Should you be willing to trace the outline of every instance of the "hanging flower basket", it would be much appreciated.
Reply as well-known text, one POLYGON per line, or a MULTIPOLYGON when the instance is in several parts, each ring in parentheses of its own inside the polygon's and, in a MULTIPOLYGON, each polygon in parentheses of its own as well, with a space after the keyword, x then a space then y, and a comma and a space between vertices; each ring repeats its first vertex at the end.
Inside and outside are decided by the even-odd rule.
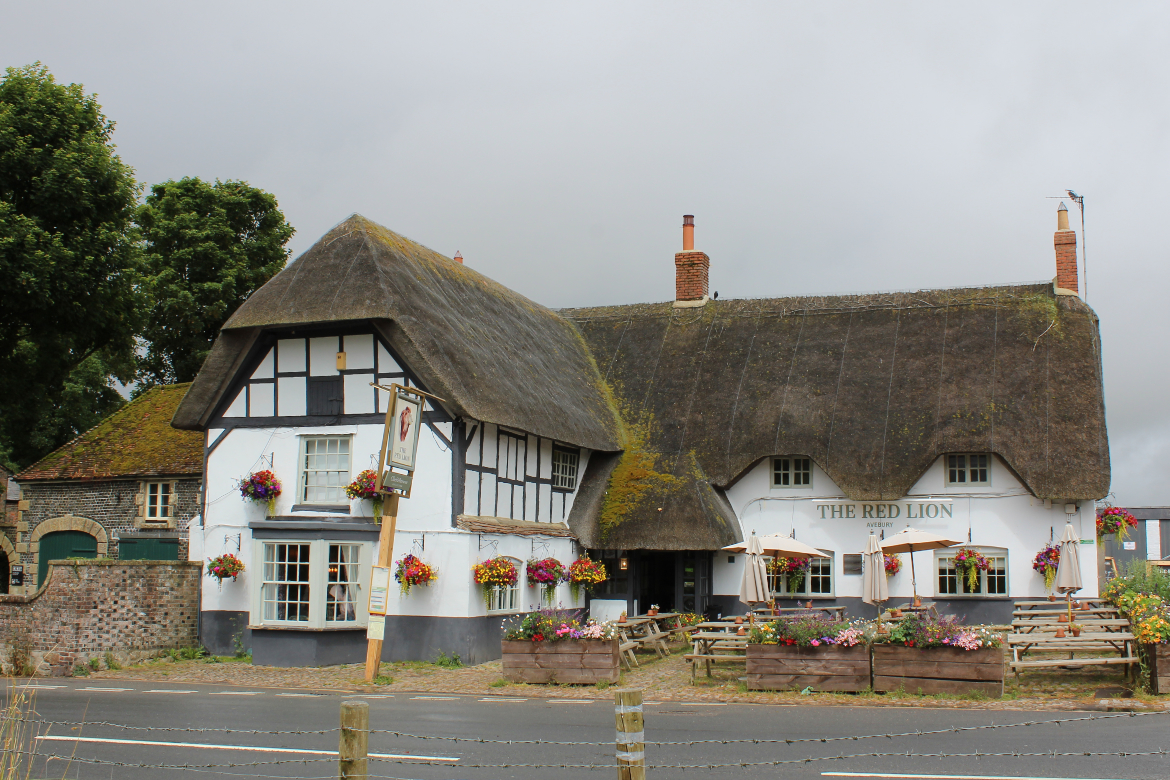
POLYGON ((979 587, 979 572, 988 570, 991 564, 986 557, 976 550, 962 546, 956 552, 954 558, 954 566, 959 577, 966 579, 969 591, 973 592, 979 587))
POLYGON ((352 483, 346 486, 345 491, 348 498, 359 500, 368 500, 372 502, 373 513, 375 517, 381 517, 383 501, 382 495, 376 492, 377 473, 371 469, 366 469, 358 474, 352 483))
POLYGON ((481 587, 486 605, 490 607, 492 590, 498 586, 512 586, 518 581, 518 575, 515 565, 505 557, 496 557, 474 565, 472 569, 474 582, 481 587))
POLYGON ((583 588, 587 590, 599 585, 607 579, 607 574, 604 564, 598 561, 594 561, 586 556, 573 562, 569 567, 568 578, 572 598, 574 602, 578 600, 583 588))
POLYGON ((902 568, 902 560, 899 554, 887 554, 883 553, 884 559, 884 565, 886 576, 889 577, 896 575, 902 568))
POLYGON ((245 564, 234 554, 226 553, 209 560, 207 570, 208 576, 217 578, 221 587, 224 579, 230 577, 234 582, 239 574, 245 570, 245 564))
POLYGON ((769 563, 769 572, 780 577, 785 577, 790 594, 799 592, 810 564, 810 557, 794 557, 790 558, 778 557, 769 563))
POLYGON ((282 491, 282 485, 271 470, 262 470, 251 474, 238 483, 238 488, 243 498, 256 502, 266 503, 268 515, 274 515, 276 498, 280 496, 282 491))
POLYGON ((551 606, 555 597, 556 586, 567 578, 565 567, 555 557, 538 560, 528 560, 526 568, 527 579, 529 586, 539 587, 542 591, 542 596, 551 606))
POLYGON ((1056 545, 1049 544, 1034 557, 1033 569, 1043 575, 1046 590, 1051 592, 1055 581, 1060 557, 1060 548, 1056 545))
POLYGON ((1107 507, 1098 511, 1096 521, 1096 532, 1098 541, 1102 540, 1107 536, 1113 535, 1118 544, 1128 539, 1130 529, 1138 526, 1138 519, 1124 508, 1116 507, 1107 507))
POLYGON ((407 596, 413 586, 428 586, 437 579, 437 569, 423 562, 413 554, 409 554, 397 562, 394 574, 395 581, 399 583, 401 594, 407 596))

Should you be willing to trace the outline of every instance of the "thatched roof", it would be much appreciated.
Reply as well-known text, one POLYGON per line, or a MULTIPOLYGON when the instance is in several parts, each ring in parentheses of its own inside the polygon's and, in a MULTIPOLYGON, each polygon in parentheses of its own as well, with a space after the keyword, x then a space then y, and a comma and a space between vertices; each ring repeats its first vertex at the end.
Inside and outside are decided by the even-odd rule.
POLYGON ((1108 493, 1110 470, 1105 424, 1097 317, 1078 297, 1053 295, 1050 284, 837 297, 717 301, 697 309, 674 309, 670 303, 565 310, 560 313, 577 324, 616 397, 635 444, 618 459, 591 461, 569 523, 587 545, 608 547, 711 548, 739 540, 721 492, 763 458, 780 453, 810 456, 852 500, 899 499, 942 453, 970 451, 997 453, 1037 497, 1058 500, 1098 499, 1108 493))
POLYGON ((198 433, 176 430, 171 425, 171 419, 189 387, 188 383, 153 387, 109 416, 98 424, 19 473, 15 478, 19 482, 50 480, 101 480, 135 477, 201 477, 204 437, 198 433))
POLYGON ((194 429, 205 427, 261 329, 349 321, 370 321, 399 353, 429 391, 447 400, 443 405, 452 415, 497 423, 595 450, 618 450, 616 416, 589 352, 571 322, 462 264, 449 259, 356 214, 329 231, 316 244, 251 296, 229 319, 175 419, 176 427, 194 429))

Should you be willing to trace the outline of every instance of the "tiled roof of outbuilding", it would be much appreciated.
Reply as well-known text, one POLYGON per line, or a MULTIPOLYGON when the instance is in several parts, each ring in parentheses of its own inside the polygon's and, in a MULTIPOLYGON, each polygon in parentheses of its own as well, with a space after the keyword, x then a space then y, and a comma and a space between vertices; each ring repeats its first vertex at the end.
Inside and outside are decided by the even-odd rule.
POLYGON ((198 476, 202 473, 203 437, 201 433, 174 429, 170 422, 190 383, 154 387, 95 426, 15 476, 18 482, 42 480, 97 480, 124 477, 163 476, 198 476))

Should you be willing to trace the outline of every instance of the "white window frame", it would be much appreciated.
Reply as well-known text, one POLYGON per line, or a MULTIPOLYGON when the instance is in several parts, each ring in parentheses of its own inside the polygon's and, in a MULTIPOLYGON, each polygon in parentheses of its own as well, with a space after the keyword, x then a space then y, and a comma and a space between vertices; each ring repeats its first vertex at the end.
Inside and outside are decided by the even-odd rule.
POLYGON ((952 565, 945 565, 948 573, 944 574, 944 565, 953 561, 955 548, 936 550, 934 557, 934 587, 937 598, 997 598, 1009 596, 1011 584, 1010 580, 1009 551, 1004 548, 980 547, 968 547, 979 552, 989 559, 992 565, 990 569, 979 573, 979 586, 976 592, 968 592, 966 577, 960 577, 952 565), (949 580, 954 579, 956 592, 950 592, 949 585, 945 590, 942 581, 944 576, 949 580), (997 586, 997 591, 993 593, 987 592, 990 578, 994 578, 993 584, 997 586), (1002 563, 997 567, 997 561, 1002 563))
POLYGON ((992 483, 992 467, 994 459, 992 453, 951 453, 943 456, 943 464, 945 484, 949 487, 989 487, 992 483), (972 471, 981 471, 985 472, 986 479, 982 481, 974 481, 970 479, 972 471), (985 465, 972 465, 971 458, 985 459, 985 465), (958 459, 962 459, 960 466, 958 459))
POLYGON ((511 614, 521 613, 526 611, 522 605, 520 592, 521 588, 521 582, 525 580, 524 562, 509 556, 503 556, 512 563, 517 572, 517 581, 509 586, 494 585, 486 601, 488 615, 511 614))
MULTIPOLYGON (((298 486, 297 499, 294 503, 298 505, 348 506, 349 500, 344 491, 345 487, 352 479, 354 457, 353 446, 354 434, 313 434, 300 436, 298 468, 298 486), (308 460, 309 456, 309 442, 328 441, 330 440, 346 441, 348 464, 344 472, 340 469, 310 469, 308 460), (341 474, 339 485, 327 487, 337 487, 338 497, 325 500, 310 500, 308 496, 308 475, 310 473, 336 473, 341 474)), ((320 456, 314 452, 314 457, 320 456)))
POLYGON ((176 502, 175 490, 176 484, 170 481, 153 481, 145 483, 145 502, 143 516, 145 522, 165 524, 172 519, 176 502), (151 500, 157 497, 157 501, 151 500))
POLYGON ((806 572, 799 591, 788 591, 787 575, 783 576, 768 574, 769 586, 776 597, 781 598, 830 598, 835 597, 835 588, 837 577, 835 566, 835 552, 822 550, 820 551, 829 557, 821 558, 810 558, 810 570, 806 572), (813 575, 819 578, 829 577, 829 587, 827 591, 821 590, 813 592, 811 587, 813 575))
POLYGON ((771 459, 771 487, 775 489, 810 489, 812 485, 813 463, 810 458, 798 456, 776 456, 771 459), (803 479, 803 482, 798 483, 797 479, 803 479), (788 483, 784 483, 783 479, 787 479, 788 483))
POLYGON ((256 574, 253 594, 252 624, 259 627, 272 626, 309 629, 363 628, 368 624, 368 596, 366 588, 374 552, 374 542, 348 539, 262 538, 253 541, 253 570, 256 574), (265 617, 264 587, 266 582, 265 555, 269 545, 305 545, 309 547, 309 577, 308 620, 281 620, 265 617), (348 599, 353 606, 353 620, 330 619, 330 587, 339 583, 330 581, 330 549, 333 544, 357 547, 358 561, 346 565, 350 572, 348 599))
POLYGON ((571 492, 576 489, 579 470, 580 452, 554 445, 552 449, 551 464, 551 481, 553 490, 571 492))

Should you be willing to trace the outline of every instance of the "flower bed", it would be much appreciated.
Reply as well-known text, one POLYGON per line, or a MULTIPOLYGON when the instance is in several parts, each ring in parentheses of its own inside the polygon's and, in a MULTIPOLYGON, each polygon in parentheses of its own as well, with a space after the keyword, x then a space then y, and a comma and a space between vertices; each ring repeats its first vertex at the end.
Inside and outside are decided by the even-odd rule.
POLYGON ((504 678, 511 682, 540 683, 593 684, 600 682, 617 683, 620 676, 620 660, 616 632, 610 623, 599 624, 591 620, 581 624, 575 611, 539 610, 524 616, 520 623, 507 631, 502 642, 502 665, 504 678))
POLYGON ((780 690, 812 688, 821 691, 861 691, 870 689, 870 657, 865 630, 859 625, 834 621, 822 616, 803 616, 796 618, 784 618, 755 626, 750 633, 746 656, 747 661, 746 678, 748 688, 754 690, 780 690))
POLYGON ((1103 597, 1118 608, 1122 616, 1129 620, 1143 666, 1142 673, 1146 690, 1151 694, 1170 693, 1170 604, 1167 600, 1170 595, 1170 576, 1163 572, 1151 569, 1143 562, 1134 562, 1126 575, 1109 581, 1102 590, 1103 597))
POLYGON ((873 648, 873 687, 875 691, 904 691, 919 694, 965 694, 976 693, 995 698, 1003 697, 1004 658, 1001 636, 986 629, 964 626, 953 620, 939 619, 910 614, 894 625, 888 634, 876 636, 873 648))

